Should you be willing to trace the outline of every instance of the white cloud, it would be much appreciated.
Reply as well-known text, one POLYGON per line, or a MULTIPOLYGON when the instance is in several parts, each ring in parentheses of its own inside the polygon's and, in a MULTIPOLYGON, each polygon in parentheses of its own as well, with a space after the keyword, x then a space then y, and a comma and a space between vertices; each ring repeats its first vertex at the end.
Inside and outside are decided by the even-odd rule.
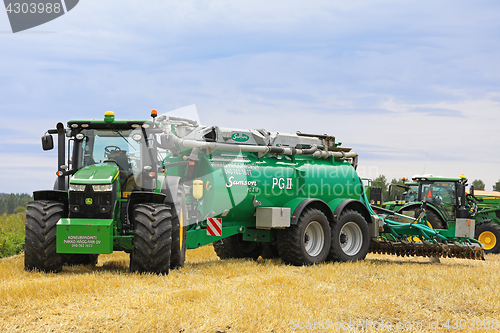
MULTIPOLYGON (((426 172, 454 175, 455 169, 469 168, 490 185, 500 177, 494 165, 498 163, 500 88, 499 42, 496 33, 500 25, 500 5, 487 0, 479 5, 464 1, 420 2, 382 1, 228 1, 95 1, 85 0, 63 17, 31 30, 42 33, 0 34, 0 122, 4 130, 0 132, 0 143, 33 145, 1 168, 7 172, 32 164, 41 135, 59 121, 78 118, 101 118, 105 110, 114 110, 118 119, 147 118, 152 108, 166 111, 196 103, 203 123, 235 127, 263 127, 270 130, 328 133, 365 154, 366 160, 379 166, 380 173, 410 176, 412 168, 421 169, 427 163, 426 172)), ((18 184, 7 176, 3 191, 16 191, 18 184)), ((4 147, 0 152, 0 160, 11 159, 12 150, 4 147)), ((0 15, 0 30, 9 30, 7 16, 0 15)), ((25 182, 26 191, 31 191, 37 184, 25 182)))

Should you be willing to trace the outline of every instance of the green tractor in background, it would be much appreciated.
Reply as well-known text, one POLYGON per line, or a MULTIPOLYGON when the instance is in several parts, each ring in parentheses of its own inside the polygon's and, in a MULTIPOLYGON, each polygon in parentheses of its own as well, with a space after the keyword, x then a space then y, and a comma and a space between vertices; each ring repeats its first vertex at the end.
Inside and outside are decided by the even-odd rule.
MULTIPOLYGON (((407 182, 403 185, 397 184, 390 184, 389 192, 396 186, 406 190, 403 194, 404 200, 397 200, 383 203, 377 206, 406 215, 416 217, 420 215, 422 202, 426 201, 426 215, 428 223, 433 229, 446 229, 454 227, 456 219, 456 208, 460 199, 458 195, 459 189, 464 189, 467 185, 467 180, 465 176, 454 178, 438 177, 431 175, 413 176, 412 182, 407 182)), ((468 218, 475 219, 475 236, 484 246, 486 253, 500 253, 500 195, 496 197, 495 192, 477 191, 471 186, 470 192, 465 191, 468 218)))

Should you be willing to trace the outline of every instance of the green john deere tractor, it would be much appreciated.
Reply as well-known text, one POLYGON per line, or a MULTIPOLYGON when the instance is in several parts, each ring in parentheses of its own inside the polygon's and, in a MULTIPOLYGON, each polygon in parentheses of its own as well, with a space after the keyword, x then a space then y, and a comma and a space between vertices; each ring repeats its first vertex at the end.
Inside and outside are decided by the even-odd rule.
POLYGON ((429 225, 435 229, 448 229, 454 227, 457 216, 457 208, 460 197, 457 193, 465 190, 465 195, 467 210, 467 218, 475 219, 475 236, 484 246, 486 253, 500 253, 500 198, 494 197, 492 193, 479 191, 474 192, 473 185, 468 193, 465 189, 468 180, 463 176, 456 178, 448 178, 429 175, 419 176, 413 176, 413 181, 404 183, 406 185, 392 184, 391 187, 397 186, 405 189, 404 200, 381 203, 380 207, 411 216, 418 216, 421 212, 422 202, 426 201, 426 215, 429 225))

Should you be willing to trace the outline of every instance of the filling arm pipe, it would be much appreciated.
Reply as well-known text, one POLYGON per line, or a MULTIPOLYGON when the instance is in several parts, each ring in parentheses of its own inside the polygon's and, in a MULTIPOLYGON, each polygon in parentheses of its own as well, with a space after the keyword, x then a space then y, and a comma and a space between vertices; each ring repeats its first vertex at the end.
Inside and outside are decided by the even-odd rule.
POLYGON ((167 131, 167 134, 175 145, 182 147, 195 148, 213 150, 221 150, 239 152, 249 152, 265 154, 270 153, 274 154, 293 155, 310 155, 317 158, 327 158, 332 157, 343 159, 347 159, 349 158, 353 160, 353 166, 356 167, 358 156, 356 152, 337 152, 322 150, 318 150, 317 146, 315 145, 308 149, 300 149, 289 147, 276 147, 266 146, 244 145, 231 144, 215 142, 208 142, 179 138, 170 131, 167 131))

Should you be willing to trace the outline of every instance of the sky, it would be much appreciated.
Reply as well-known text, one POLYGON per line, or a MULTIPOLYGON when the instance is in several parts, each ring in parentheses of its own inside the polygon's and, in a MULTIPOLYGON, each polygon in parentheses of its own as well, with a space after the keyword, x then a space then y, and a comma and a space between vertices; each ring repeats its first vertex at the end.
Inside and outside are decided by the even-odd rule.
POLYGON ((46 24, 16 34, 12 33, 6 12, 0 11, 0 193, 21 193, 52 188, 57 170, 56 151, 42 152, 40 137, 57 123, 75 119, 102 119, 105 111, 114 111, 117 119, 147 119, 152 108, 162 113, 195 103, 202 124, 238 128, 264 128, 270 131, 330 134, 359 154, 358 174, 363 177, 375 178, 383 173, 388 180, 425 173, 453 177, 465 174, 470 180, 483 179, 488 191, 500 177, 500 132, 500 3, 496 1, 374 1, 290 0, 285 1, 185 0, 181 1, 159 0, 82 0, 72 11, 46 24))

